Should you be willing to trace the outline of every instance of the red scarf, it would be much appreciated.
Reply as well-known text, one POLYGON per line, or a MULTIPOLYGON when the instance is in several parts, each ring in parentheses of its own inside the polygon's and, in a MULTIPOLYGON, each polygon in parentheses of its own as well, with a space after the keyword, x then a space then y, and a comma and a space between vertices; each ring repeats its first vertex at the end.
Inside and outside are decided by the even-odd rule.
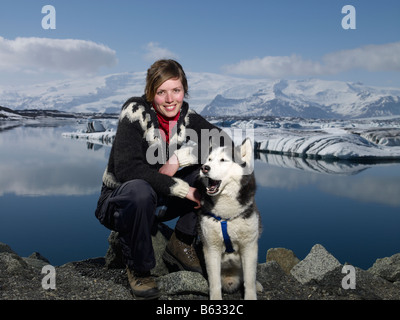
POLYGON ((158 121, 160 129, 161 129, 160 132, 163 139, 165 141, 166 141, 168 145, 169 143, 170 136, 169 135, 172 130, 176 124, 178 120, 180 114, 180 110, 174 118, 166 118, 157 111, 153 103, 153 106, 156 111, 158 121))

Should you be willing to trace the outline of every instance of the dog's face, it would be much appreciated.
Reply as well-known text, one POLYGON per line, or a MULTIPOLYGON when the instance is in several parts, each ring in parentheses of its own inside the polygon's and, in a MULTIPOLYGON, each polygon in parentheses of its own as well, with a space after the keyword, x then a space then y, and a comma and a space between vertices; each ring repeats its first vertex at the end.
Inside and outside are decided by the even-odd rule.
POLYGON ((250 174, 249 169, 252 165, 252 152, 253 150, 252 145, 249 139, 245 139, 242 144, 242 145, 235 148, 221 147, 213 150, 209 155, 208 159, 201 168, 200 173, 201 182, 206 186, 206 193, 211 196, 215 196, 221 193, 230 182, 235 182, 240 183, 241 177, 245 174, 250 174))

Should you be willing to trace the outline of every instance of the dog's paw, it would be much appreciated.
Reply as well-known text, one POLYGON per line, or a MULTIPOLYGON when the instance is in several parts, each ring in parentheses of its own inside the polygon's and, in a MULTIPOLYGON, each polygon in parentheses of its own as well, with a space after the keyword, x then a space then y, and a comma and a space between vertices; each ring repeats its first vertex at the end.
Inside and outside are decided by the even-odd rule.
POLYGON ((222 293, 220 292, 216 292, 218 293, 210 293, 210 300, 222 300, 222 293))
POLYGON ((244 300, 257 300, 257 294, 254 292, 246 292, 245 290, 244 300))

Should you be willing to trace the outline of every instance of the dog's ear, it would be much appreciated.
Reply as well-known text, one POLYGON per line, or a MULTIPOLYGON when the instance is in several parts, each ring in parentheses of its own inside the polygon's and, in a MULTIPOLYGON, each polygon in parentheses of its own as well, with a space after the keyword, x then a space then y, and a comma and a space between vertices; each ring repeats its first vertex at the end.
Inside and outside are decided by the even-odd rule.
POLYGON ((253 149, 251 141, 249 138, 246 138, 242 143, 240 149, 241 157, 246 163, 250 163, 253 155, 253 149))
POLYGON ((213 146, 212 141, 212 137, 213 136, 209 137, 208 144, 208 153, 210 154, 212 151, 213 146))
POLYGON ((250 169, 251 171, 249 172, 250 174, 253 168, 253 164, 254 159, 253 154, 253 145, 250 139, 248 138, 246 138, 242 143, 240 147, 240 153, 242 161, 246 164, 246 168, 250 169))

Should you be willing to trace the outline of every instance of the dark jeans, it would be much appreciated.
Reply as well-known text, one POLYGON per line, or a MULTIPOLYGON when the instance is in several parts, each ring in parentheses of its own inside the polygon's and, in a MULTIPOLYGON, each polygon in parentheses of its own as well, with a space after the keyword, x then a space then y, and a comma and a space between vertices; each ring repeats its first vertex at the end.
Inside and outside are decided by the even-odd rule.
MULTIPOLYGON (((146 181, 140 179, 136 179, 127 182, 115 189, 110 189, 103 185, 96 211, 96 216, 104 226, 110 229, 118 232, 124 258, 125 262, 128 267, 140 272, 148 271, 155 267, 155 259, 151 236, 151 232, 156 222, 167 221, 179 217, 175 227, 178 231, 194 237, 197 233, 197 216, 193 208, 195 203, 186 199, 182 199, 177 197, 169 197, 161 199, 146 181), (167 206, 167 210, 161 219, 157 218, 155 214, 157 206, 161 205, 161 201, 167 206)), ((175 176, 179 177, 187 182, 192 186, 194 185, 198 175, 199 167, 189 167, 178 171, 175 176)))

